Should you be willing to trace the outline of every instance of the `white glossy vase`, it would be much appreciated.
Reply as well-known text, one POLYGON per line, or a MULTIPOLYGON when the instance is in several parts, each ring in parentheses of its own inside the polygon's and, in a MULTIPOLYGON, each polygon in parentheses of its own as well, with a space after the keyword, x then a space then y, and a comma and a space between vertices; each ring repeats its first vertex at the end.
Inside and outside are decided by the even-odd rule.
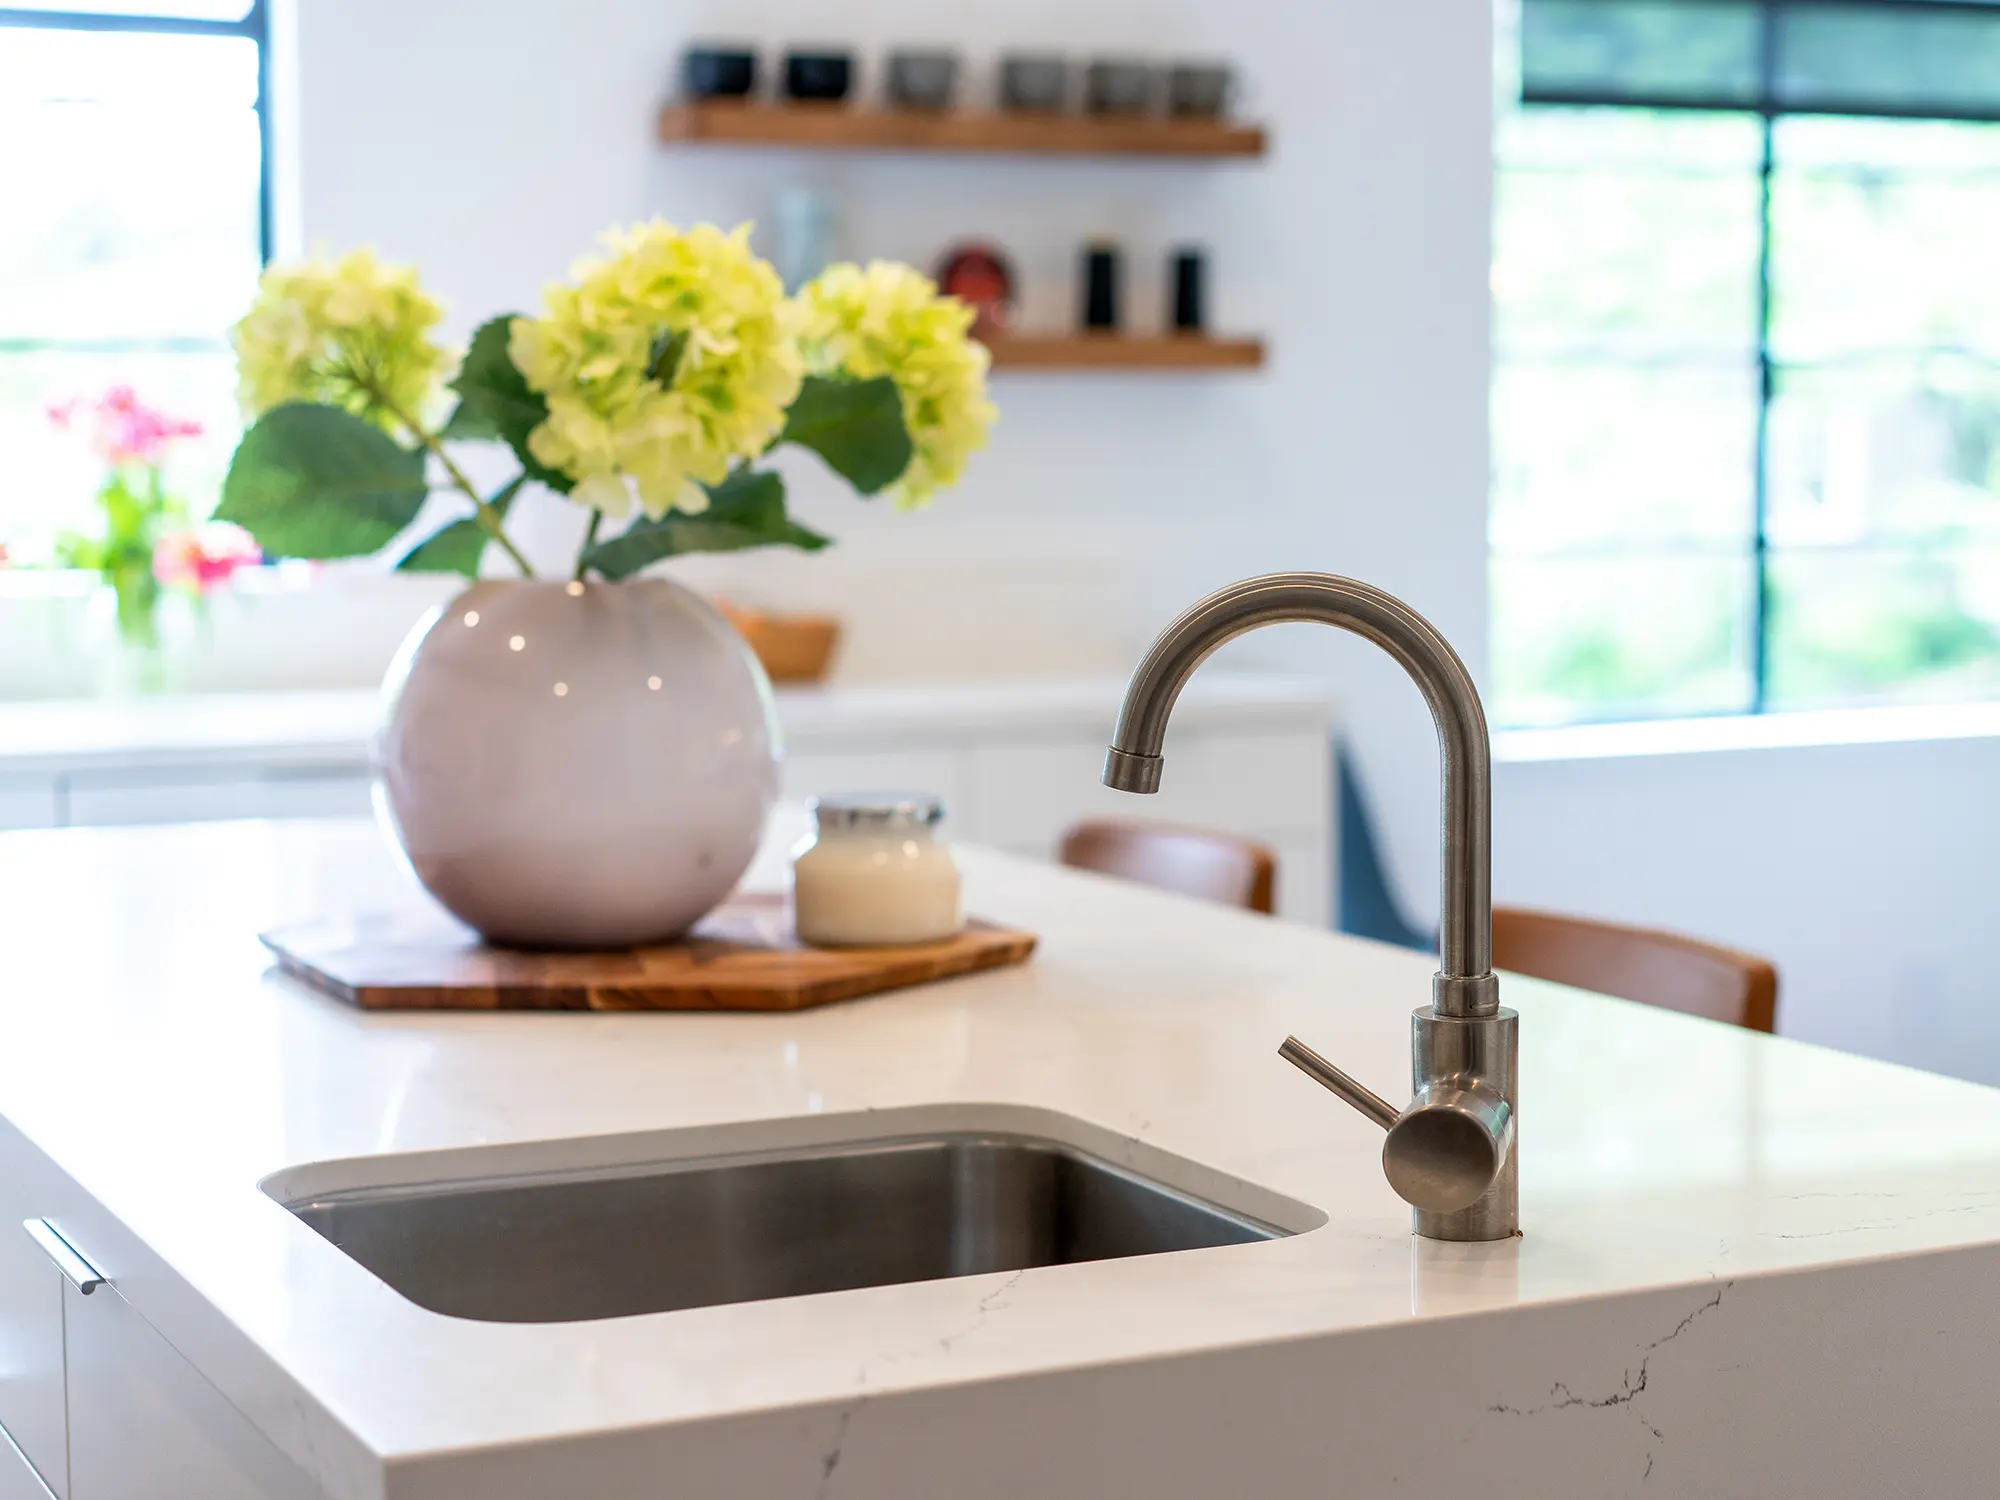
POLYGON ((755 854, 777 787, 778 734, 768 679, 743 639, 700 597, 665 579, 619 583, 481 582, 417 626, 399 653, 384 686, 384 718, 377 745, 378 807, 421 882, 441 904, 496 945, 613 950, 676 939, 734 888, 755 854))

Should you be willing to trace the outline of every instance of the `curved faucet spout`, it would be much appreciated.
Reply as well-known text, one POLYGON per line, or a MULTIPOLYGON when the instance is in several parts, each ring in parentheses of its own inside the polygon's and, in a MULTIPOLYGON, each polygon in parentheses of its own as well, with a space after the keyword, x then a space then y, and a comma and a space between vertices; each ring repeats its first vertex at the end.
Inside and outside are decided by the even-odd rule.
POLYGON ((1389 1185, 1412 1206, 1417 1234, 1452 1241, 1504 1240, 1518 1232, 1518 1188, 1515 1121, 1518 1095, 1518 1015, 1498 1004, 1498 983, 1491 971, 1490 838, 1490 750, 1484 712, 1470 675, 1447 641, 1427 620, 1396 598, 1363 582, 1333 575, 1289 572, 1245 580, 1202 599, 1163 631, 1131 677, 1102 777, 1114 789, 1151 794, 1159 789, 1165 731, 1178 695, 1197 667, 1224 643, 1263 624, 1321 622, 1361 635, 1385 649, 1419 685, 1436 722, 1442 759, 1443 857, 1440 972, 1434 977, 1431 1004, 1411 1015, 1413 1099, 1400 1111, 1296 1039, 1288 1037, 1279 1054, 1386 1131, 1382 1162, 1389 1185))
POLYGON ((1360 581, 1328 574, 1290 573, 1251 578, 1219 591, 1193 605, 1163 631, 1132 675, 1102 778, 1112 788, 1148 794, 1159 788, 1165 730, 1179 692, 1201 662, 1226 642, 1250 630, 1276 623, 1317 621, 1359 634, 1386 650, 1416 682, 1432 711, 1441 747, 1443 854, 1439 981, 1434 999, 1439 1015, 1491 1015, 1499 1003, 1491 978, 1490 829, 1490 749, 1483 708, 1469 673, 1451 646, 1426 619, 1394 596, 1360 581))

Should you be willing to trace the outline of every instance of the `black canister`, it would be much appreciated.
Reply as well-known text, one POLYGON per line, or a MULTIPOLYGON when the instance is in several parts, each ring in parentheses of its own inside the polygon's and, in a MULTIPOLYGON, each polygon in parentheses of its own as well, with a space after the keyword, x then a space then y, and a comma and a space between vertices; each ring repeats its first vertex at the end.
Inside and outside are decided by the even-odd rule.
POLYGON ((755 51, 745 47, 710 45, 690 46, 682 56, 682 85, 684 96, 691 99, 742 98, 752 94, 756 83, 757 57, 755 51))
POLYGON ((1082 319, 1083 327, 1090 331, 1112 331, 1119 327, 1119 252, 1115 245, 1101 242, 1086 246, 1084 254, 1084 289, 1082 319))
POLYGON ((846 100, 852 86, 854 68, 852 56, 844 51, 795 50, 786 54, 784 61, 784 89, 789 97, 800 101, 833 102, 846 100))
POLYGON ((1205 288, 1205 256, 1200 250, 1190 247, 1175 249, 1170 258, 1171 305, 1169 311, 1170 326, 1178 333, 1201 333, 1206 327, 1205 288))

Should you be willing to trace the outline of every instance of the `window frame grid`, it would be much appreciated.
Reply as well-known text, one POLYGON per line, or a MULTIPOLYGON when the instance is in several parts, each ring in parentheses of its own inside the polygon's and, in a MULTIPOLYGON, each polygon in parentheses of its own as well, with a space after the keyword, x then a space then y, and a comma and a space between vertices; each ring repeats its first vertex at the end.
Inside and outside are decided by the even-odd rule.
MULTIPOLYGON (((1743 10, 1757 12, 1756 99, 1725 94, 1705 95, 1689 91, 1610 90, 1599 88, 1566 88, 1530 85, 1525 68, 1517 69, 1520 104, 1631 108, 1716 113, 1756 114, 1764 116, 1810 115, 2000 123, 2000 101, 1991 109, 1906 105, 1828 96, 1809 104, 1779 100, 1783 24, 1787 14, 1838 14, 1906 18, 1913 16, 1979 16, 2000 27, 2000 5, 1994 0, 1736 0, 1743 10)), ((1598 8, 1615 11, 1620 0, 1597 0, 1598 8)))
POLYGON ((1752 461, 1753 525, 1748 559, 1753 565, 1753 616, 1749 629, 1751 698, 1746 710, 1718 712, 1710 717, 1768 713, 1773 622, 1772 549, 1769 535, 1771 414, 1777 386, 1777 362, 1772 351, 1773 194, 1776 123, 1786 117, 1834 117, 2000 123, 2000 105, 1990 111, 1827 101, 1805 105, 1778 102, 1780 34, 1785 12, 1842 12, 1902 16, 1914 13, 1978 13, 2000 22, 2000 4, 1994 0, 1744 0, 1758 13, 1757 98, 1563 88, 1532 87, 1517 67, 1516 108, 1610 108, 1755 117, 1759 123, 1758 192, 1758 236, 1753 307, 1756 341, 1754 361, 1759 403, 1754 429, 1752 461))
MULTIPOLYGON (((254 104, 259 145, 259 262, 268 265, 275 247, 275 200, 272 178, 274 127, 271 100, 272 71, 269 32, 269 0, 252 0, 244 16, 234 21, 164 15, 5 7, 0 5, 0 30, 33 29, 143 34, 248 38, 257 48, 257 90, 254 104)), ((66 349, 72 346, 66 341, 37 341, 66 349)))

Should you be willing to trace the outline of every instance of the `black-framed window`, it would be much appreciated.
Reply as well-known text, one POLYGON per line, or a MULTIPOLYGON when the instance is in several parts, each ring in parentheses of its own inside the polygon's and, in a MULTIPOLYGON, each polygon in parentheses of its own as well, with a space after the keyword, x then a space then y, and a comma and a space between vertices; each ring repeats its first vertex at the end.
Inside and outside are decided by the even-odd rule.
POLYGON ((1952 0, 1523 0, 1501 33, 1516 74, 1497 123, 1492 561, 1496 719, 1537 723, 2000 697, 2000 273, 2000 6, 1952 0))
POLYGON ((74 435, 53 428, 48 408, 129 384, 148 405, 203 423, 204 437, 180 446, 172 476, 191 505, 209 504, 238 429, 227 329, 248 304, 273 236, 268 25, 265 0, 89 0, 61 9, 0 8, 0 270, 0 453, 0 539, 16 561, 34 561, 64 525, 86 524, 102 466, 74 435))

